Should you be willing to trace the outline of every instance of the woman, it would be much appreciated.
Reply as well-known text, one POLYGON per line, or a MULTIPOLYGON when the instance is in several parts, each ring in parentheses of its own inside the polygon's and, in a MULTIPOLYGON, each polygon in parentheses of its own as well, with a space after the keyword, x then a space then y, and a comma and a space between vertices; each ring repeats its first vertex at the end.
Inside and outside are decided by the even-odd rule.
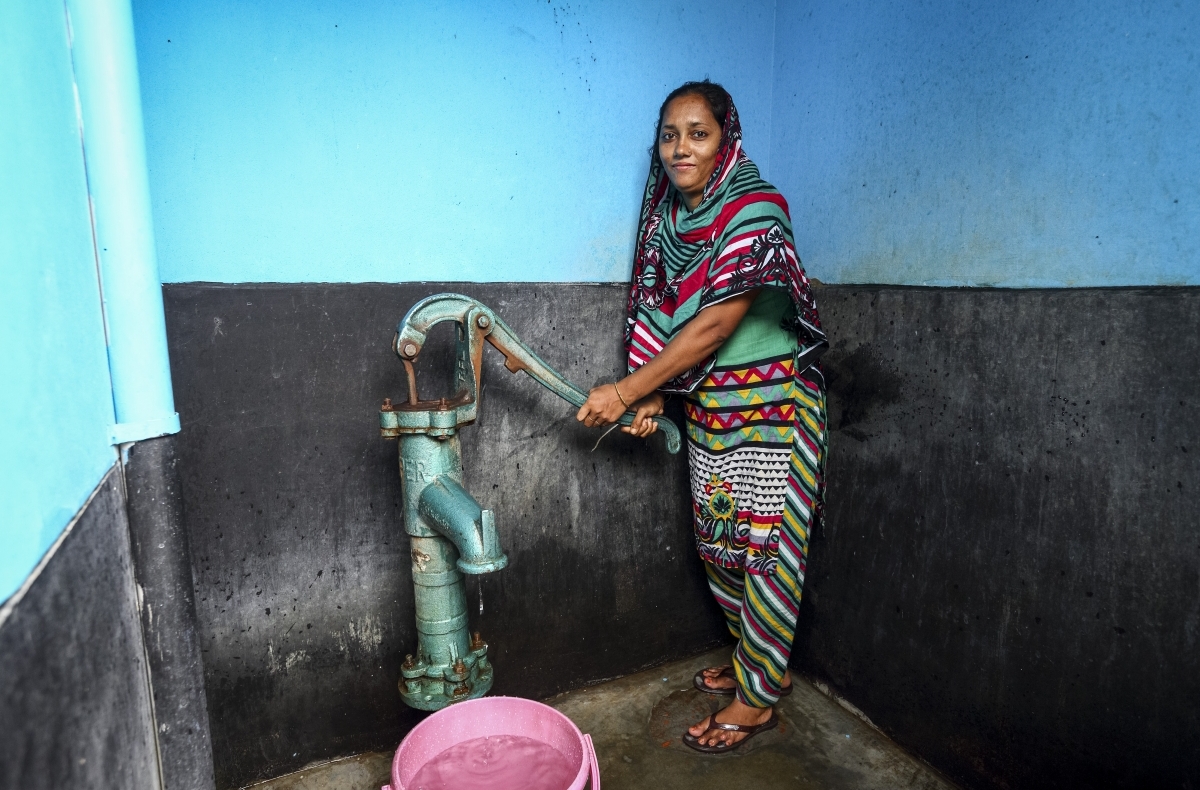
POLYGON ((804 575, 808 538, 821 512, 826 444, 824 382, 815 360, 827 345, 808 281, 795 254, 786 202, 741 150, 741 128, 731 98, 720 85, 688 82, 670 94, 662 106, 640 218, 625 334, 629 374, 623 380, 593 388, 576 418, 590 426, 608 425, 632 408, 637 416, 626 432, 645 438, 657 429, 652 417, 663 412, 664 393, 682 393, 686 399, 690 474, 697 545, 713 592, 737 641, 732 667, 714 667, 697 674, 694 684, 704 692, 733 696, 730 705, 693 726, 682 737, 691 748, 714 753, 729 751, 754 734, 777 725, 773 704, 791 689, 787 667, 804 575))

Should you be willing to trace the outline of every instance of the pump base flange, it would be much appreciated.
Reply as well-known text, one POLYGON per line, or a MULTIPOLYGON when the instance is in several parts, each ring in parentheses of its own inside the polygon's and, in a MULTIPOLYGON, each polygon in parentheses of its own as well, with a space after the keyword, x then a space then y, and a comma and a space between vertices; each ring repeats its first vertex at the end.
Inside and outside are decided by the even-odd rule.
POLYGON ((429 711, 436 711, 458 702, 483 696, 490 690, 493 682, 493 669, 486 656, 486 644, 464 656, 458 672, 454 664, 430 664, 420 661, 402 667, 402 676, 398 684, 400 695, 405 704, 414 709, 429 711))

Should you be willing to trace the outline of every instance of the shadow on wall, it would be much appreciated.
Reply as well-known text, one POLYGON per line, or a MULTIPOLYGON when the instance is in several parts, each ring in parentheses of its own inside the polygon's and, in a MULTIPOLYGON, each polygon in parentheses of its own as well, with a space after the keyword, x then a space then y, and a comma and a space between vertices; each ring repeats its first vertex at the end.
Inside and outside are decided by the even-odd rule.
POLYGON ((856 425, 867 421, 882 408, 899 402, 903 395, 903 380, 900 370, 886 362, 883 354, 869 343, 860 345, 848 354, 843 352, 850 344, 846 339, 836 341, 835 351, 827 357, 824 365, 828 390, 828 425, 830 431, 837 431, 859 441, 869 438, 856 425))

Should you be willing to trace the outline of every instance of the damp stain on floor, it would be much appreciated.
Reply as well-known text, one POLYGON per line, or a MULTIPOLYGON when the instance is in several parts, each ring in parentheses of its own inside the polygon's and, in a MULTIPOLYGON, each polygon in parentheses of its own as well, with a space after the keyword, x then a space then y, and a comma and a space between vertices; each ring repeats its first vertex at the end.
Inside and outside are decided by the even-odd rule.
MULTIPOLYGON (((918 790, 949 790, 956 786, 810 683, 797 679, 794 692, 779 703, 780 726, 753 738, 731 754, 715 756, 698 754, 682 744, 680 737, 686 727, 726 704, 726 700, 694 690, 691 679, 700 668, 729 663, 729 647, 545 700, 572 719, 583 732, 590 734, 596 747, 604 790, 726 790, 731 787, 786 788, 825 790, 886 790, 902 787, 918 790)), ((252 786, 253 790, 377 790, 389 781, 391 753, 368 753, 308 767, 304 770, 252 786)))
POLYGON ((704 755, 685 747, 680 738, 684 730, 729 701, 693 689, 692 676, 703 667, 729 664, 730 648, 723 649, 581 690, 566 693, 548 701, 594 738, 604 790, 647 788, 654 790, 726 790, 732 787, 879 790, 902 787, 923 790, 947 790, 954 785, 811 684, 798 678, 793 693, 778 704, 780 726, 754 737, 729 755, 704 755))

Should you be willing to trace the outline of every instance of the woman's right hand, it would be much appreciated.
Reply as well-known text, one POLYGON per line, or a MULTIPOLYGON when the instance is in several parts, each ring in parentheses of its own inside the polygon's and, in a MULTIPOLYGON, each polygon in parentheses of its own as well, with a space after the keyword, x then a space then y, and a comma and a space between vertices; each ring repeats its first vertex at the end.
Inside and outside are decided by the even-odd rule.
POLYGON ((664 409, 665 397, 657 391, 634 403, 633 408, 635 416, 631 425, 621 427, 622 431, 631 435, 644 438, 651 435, 658 430, 658 425, 652 418, 663 413, 664 409))

